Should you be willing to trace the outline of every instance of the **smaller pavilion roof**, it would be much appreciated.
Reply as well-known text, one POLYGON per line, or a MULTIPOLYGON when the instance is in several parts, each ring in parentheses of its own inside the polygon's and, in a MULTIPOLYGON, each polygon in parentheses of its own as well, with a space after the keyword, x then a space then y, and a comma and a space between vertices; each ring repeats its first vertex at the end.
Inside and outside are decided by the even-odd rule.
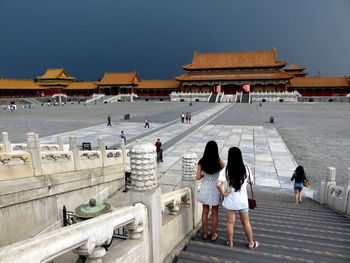
POLYGON ((97 89, 98 87, 96 83, 94 82, 73 82, 68 85, 68 86, 63 89, 66 90, 88 90, 97 89))
POLYGON ((76 78, 70 76, 65 72, 63 68, 54 69, 50 69, 50 68, 41 76, 36 77, 36 78, 41 80, 50 79, 55 79, 72 80, 76 78))
POLYGON ((350 87, 350 84, 346 76, 341 76, 339 77, 299 77, 301 78, 296 77, 290 80, 290 87, 350 87))
POLYGON ((136 72, 116 73, 112 73, 106 72, 103 77, 97 84, 100 85, 134 85, 138 84, 139 80, 137 76, 136 72))
POLYGON ((277 67, 282 67, 286 65, 287 62, 277 61, 277 52, 275 48, 270 51, 260 51, 238 52, 215 53, 201 54, 195 51, 192 63, 182 67, 186 70, 211 69, 215 69, 244 68, 277 67))
POLYGON ((305 67, 302 67, 296 64, 291 64, 291 65, 283 69, 286 71, 301 71, 305 69, 305 67))
POLYGON ((10 79, 0 79, 0 89, 12 89, 31 90, 41 90, 48 89, 45 87, 41 87, 31 80, 10 79))
POLYGON ((176 80, 140 80, 140 81, 137 87, 135 88, 140 89, 174 89, 179 88, 180 82, 176 80))
POLYGON ((261 80, 268 79, 289 79, 293 78, 293 75, 280 71, 245 71, 233 72, 229 72, 223 71, 225 72, 190 72, 175 78, 176 80, 185 81, 189 81, 212 80, 246 80, 257 79, 261 80))

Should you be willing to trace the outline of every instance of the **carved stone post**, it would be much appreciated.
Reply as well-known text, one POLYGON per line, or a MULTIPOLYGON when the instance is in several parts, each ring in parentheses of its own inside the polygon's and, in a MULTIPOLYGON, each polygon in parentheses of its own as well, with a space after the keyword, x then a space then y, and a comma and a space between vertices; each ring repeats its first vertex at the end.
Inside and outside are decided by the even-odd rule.
POLYGON ((10 141, 9 142, 8 132, 2 132, 2 141, 4 145, 4 151, 7 152, 12 152, 12 147, 10 141))
POLYGON ((336 183, 335 179, 336 177, 336 168, 332 167, 328 167, 328 174, 326 179, 325 190, 324 196, 325 204, 329 203, 328 202, 329 190, 331 185, 335 185, 336 183))
POLYGON ((72 151, 73 155, 74 164, 75 168, 75 170, 81 170, 81 162, 80 155, 77 143, 77 138, 76 136, 73 136, 69 137, 69 142, 70 146, 69 150, 72 151))
POLYGON ((41 157, 40 152, 40 145, 38 135, 32 132, 31 133, 27 133, 27 143, 28 151, 31 153, 33 166, 35 176, 40 176, 42 173, 41 157))
POLYGON ((149 241, 150 242, 149 247, 150 261, 156 263, 161 263, 161 253, 160 249, 161 245, 161 229, 162 225, 161 206, 161 190, 157 183, 156 162, 156 147, 150 143, 146 143, 144 144, 137 144, 130 149, 131 171, 131 178, 133 186, 133 189, 128 192, 129 204, 132 205, 139 202, 144 204, 148 210, 148 233, 150 234, 149 241))
POLYGON ((350 192, 350 167, 348 167, 347 171, 348 173, 346 182, 344 186, 343 202, 342 206, 342 210, 343 212, 348 214, 348 216, 350 211, 347 208, 349 207, 349 203, 347 202, 350 202, 349 198, 350 192))
POLYGON ((62 136, 57 136, 58 151, 63 151, 63 147, 62 136))
POLYGON ((195 177, 196 177, 197 165, 197 155, 194 153, 185 153, 182 157, 182 179, 181 186, 184 187, 188 187, 191 189, 192 211, 193 218, 193 222, 194 228, 200 222, 201 218, 201 214, 200 207, 197 202, 198 187, 198 183, 195 177))
POLYGON ((99 137, 98 140, 98 147, 101 152, 102 158, 102 166, 105 166, 107 159, 107 155, 105 143, 103 138, 101 137, 99 137))
POLYGON ((124 166, 127 161, 127 156, 125 143, 124 139, 120 138, 119 141, 119 148, 120 148, 122 152, 123 160, 124 166))

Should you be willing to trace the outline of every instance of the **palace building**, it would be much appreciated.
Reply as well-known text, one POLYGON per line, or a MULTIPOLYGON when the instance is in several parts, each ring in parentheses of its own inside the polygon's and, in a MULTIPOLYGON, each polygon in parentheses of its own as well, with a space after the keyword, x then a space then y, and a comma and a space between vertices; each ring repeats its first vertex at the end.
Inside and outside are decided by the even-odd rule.
POLYGON ((307 77, 308 72, 304 72, 305 68, 295 64, 286 67, 287 62, 278 60, 276 47, 271 50, 265 51, 212 53, 203 54, 195 51, 191 64, 182 66, 186 73, 171 80, 141 80, 135 72, 110 73, 106 72, 102 78, 98 81, 85 82, 68 75, 63 68, 49 69, 42 75, 30 80, 6 79, 0 79, 0 97, 41 97, 52 96, 56 94, 64 94, 68 96, 90 96, 97 93, 111 96, 127 94, 135 94, 140 98, 159 97, 163 98, 169 97, 171 93, 185 94, 198 93, 204 94, 209 93, 233 94, 240 93, 263 92, 275 93, 287 91, 297 91, 303 96, 345 96, 350 93, 350 78, 345 76, 335 77, 307 77))
POLYGON ((201 54, 195 51, 192 63, 181 67, 188 72, 174 79, 181 81, 181 91, 186 92, 223 92, 226 94, 234 94, 243 91, 244 85, 249 85, 249 91, 285 91, 288 83, 293 76, 281 70, 287 63, 277 60, 277 52, 275 48, 270 51, 240 52, 217 53, 201 54))

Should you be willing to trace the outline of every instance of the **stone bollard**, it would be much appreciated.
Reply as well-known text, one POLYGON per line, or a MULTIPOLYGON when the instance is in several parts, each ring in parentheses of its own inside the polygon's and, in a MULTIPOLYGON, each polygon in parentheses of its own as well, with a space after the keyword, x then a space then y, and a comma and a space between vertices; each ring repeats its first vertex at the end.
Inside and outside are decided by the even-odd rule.
POLYGON ((42 173, 41 155, 40 152, 40 145, 38 135, 32 132, 31 133, 27 133, 27 146, 28 150, 31 154, 32 158, 32 162, 35 176, 40 176, 42 173))
POLYGON ((350 199, 349 201, 350 195, 350 168, 349 166, 347 170, 348 174, 347 180, 344 187, 343 203, 342 206, 342 210, 345 214, 350 215, 350 199))
POLYGON ((63 149, 62 136, 57 136, 58 151, 63 151, 63 149))
POLYGON ((197 155, 194 153, 186 153, 182 155, 182 176, 181 187, 189 187, 191 190, 192 209, 193 219, 193 224, 195 228, 197 225, 201 220, 201 212, 199 208, 199 206, 197 202, 198 188, 198 181, 196 180, 197 162, 197 155))
POLYGON ((69 142, 70 148, 68 149, 72 152, 73 156, 74 164, 76 172, 77 170, 81 170, 81 161, 80 154, 77 143, 77 137, 75 136, 70 136, 69 138, 69 142))
POLYGON ((102 166, 104 167, 107 161, 107 153, 105 143, 103 138, 101 137, 99 137, 98 140, 98 147, 101 152, 102 158, 102 166))
MULTIPOLYGON (((156 147, 150 143, 143 144, 138 144, 132 147, 130 151, 131 171, 131 180, 134 188, 128 192, 128 199, 129 205, 133 205, 137 203, 142 203, 148 208, 148 233, 150 234, 149 241, 149 251, 151 262, 158 263, 162 262, 161 257, 161 229, 162 225, 161 204, 161 190, 157 183, 156 162, 156 147)), ((145 241, 147 242, 147 237, 145 237, 145 241)))
POLYGON ((11 144, 9 140, 8 132, 2 132, 2 141, 4 145, 4 151, 7 152, 12 152, 12 148, 11 144))
POLYGON ((329 189, 331 185, 336 185, 336 180, 335 182, 336 174, 336 168, 332 167, 328 167, 328 174, 326 179, 325 188, 324 196, 325 204, 327 204, 328 203, 329 189))

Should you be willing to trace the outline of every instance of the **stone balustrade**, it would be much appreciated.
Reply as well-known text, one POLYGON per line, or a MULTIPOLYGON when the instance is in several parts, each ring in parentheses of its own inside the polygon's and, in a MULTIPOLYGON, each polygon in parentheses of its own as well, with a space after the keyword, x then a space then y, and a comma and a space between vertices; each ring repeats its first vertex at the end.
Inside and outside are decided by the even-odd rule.
POLYGON ((329 167, 327 176, 326 181, 322 181, 319 186, 314 193, 314 199, 322 204, 339 211, 345 214, 350 215, 350 202, 349 198, 350 194, 350 166, 348 169, 348 177, 346 182, 344 186, 340 186, 336 185, 336 169, 333 167, 329 167))
POLYGON ((180 207, 181 204, 185 205, 189 207, 191 203, 191 189, 186 187, 181 189, 163 194, 161 198, 162 198, 161 203, 162 212, 164 212, 166 208, 167 208, 170 214, 174 215, 178 214, 180 207))
POLYGON ((170 97, 171 101, 174 102, 187 101, 185 102, 196 101, 207 102, 212 93, 208 92, 171 92, 170 97))
MULTIPOLYGON (((20 263, 27 262, 38 263, 52 260, 69 251, 73 251, 77 254, 87 257, 87 262, 102 262, 102 259, 106 253, 106 249, 102 246, 110 243, 113 235, 113 231, 124 226, 128 229, 130 239, 135 239, 140 243, 148 243, 147 220, 147 208, 143 205, 139 203, 133 206, 125 207, 117 209, 111 212, 92 219, 47 233, 41 235, 37 237, 28 239, 2 248, 0 248, 0 262, 5 262, 20 263)), ((149 262, 149 255, 147 249, 141 249, 136 259, 144 262, 149 262)), ((147 244, 142 245, 147 248, 147 244)))
POLYGON ((288 91, 278 92, 266 91, 268 92, 266 92, 255 91, 250 93, 250 98, 252 102, 261 102, 264 100, 267 102, 277 102, 281 101, 286 102, 297 102, 299 97, 301 96, 297 91, 289 92, 288 91))

